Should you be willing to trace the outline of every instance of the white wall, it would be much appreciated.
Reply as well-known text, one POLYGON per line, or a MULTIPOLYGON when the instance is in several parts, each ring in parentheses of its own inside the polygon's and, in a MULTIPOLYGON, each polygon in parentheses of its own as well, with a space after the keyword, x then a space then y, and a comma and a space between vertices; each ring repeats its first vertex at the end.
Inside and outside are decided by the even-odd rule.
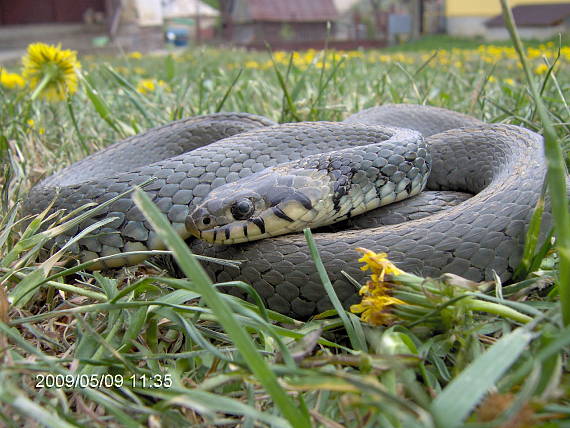
POLYGON ((457 16, 455 17, 447 17, 447 33, 450 35, 464 37, 484 36, 487 30, 483 23, 490 18, 486 17, 470 16, 457 16))

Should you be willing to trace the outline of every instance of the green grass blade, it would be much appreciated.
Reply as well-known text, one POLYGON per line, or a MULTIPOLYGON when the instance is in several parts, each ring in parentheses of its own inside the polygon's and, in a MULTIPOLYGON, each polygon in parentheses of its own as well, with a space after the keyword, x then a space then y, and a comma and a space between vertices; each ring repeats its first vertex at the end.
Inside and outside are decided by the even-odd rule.
POLYGON ((566 168, 560 142, 531 72, 518 32, 515 25, 513 16, 507 0, 501 0, 501 4, 506 27, 507 27, 525 73, 527 82, 536 106, 537 112, 544 129, 544 146, 547 163, 547 181, 550 193, 555 233, 557 241, 555 246, 558 250, 560 259, 559 266, 559 277, 558 282, 560 290, 560 303, 564 324, 570 326, 570 217, 568 201, 566 168))
POLYGON ((538 363, 548 366, 551 361, 558 358, 564 350, 570 346, 570 326, 568 326, 553 333, 550 328, 548 330, 541 339, 541 348, 536 351, 532 359, 527 359, 514 370, 500 384, 501 389, 512 389, 518 384, 524 381, 533 368, 533 364, 538 363))
POLYGON ((129 127, 115 118, 115 115, 111 109, 104 100, 88 81, 86 78, 80 75, 82 83, 88 97, 96 111, 103 120, 108 123, 110 127, 118 133, 123 138, 133 133, 134 132, 129 132, 129 127))
POLYGON ((545 204, 546 183, 545 182, 540 197, 537 202, 527 230, 523 255, 522 259, 513 276, 514 281, 518 280, 525 279, 531 271, 531 269, 536 263, 534 264, 536 248, 538 244, 538 240, 540 235, 541 222, 545 204))
POLYGON ((270 424, 270 426, 278 428, 286 428, 290 426, 288 422, 284 419, 258 410, 253 407, 239 401, 222 396, 197 389, 191 390, 187 390, 179 391, 179 393, 165 402, 161 407, 163 407, 174 404, 189 408, 201 413, 208 414, 213 417, 214 411, 236 415, 247 416, 255 420, 270 424))
POLYGON ((460 426, 468 415, 477 406, 484 395, 488 392, 519 357, 533 337, 527 329, 520 328, 505 336, 494 344, 456 377, 446 387, 434 400, 431 407, 432 412, 439 426, 450 428, 460 426))
POLYGON ((142 115, 147 123, 148 126, 150 127, 154 126, 154 122, 150 117, 147 112, 148 108, 153 107, 151 103, 147 101, 145 97, 140 93, 137 90, 131 83, 109 65, 106 65, 105 68, 117 82, 121 86, 124 88, 129 99, 135 107, 142 115), (146 101, 147 109, 141 104, 140 100, 146 101))
POLYGON ((339 315, 343 323, 351 342, 352 347, 357 350, 361 350, 366 352, 366 342, 362 340, 363 338, 362 334, 359 334, 361 330, 356 328, 353 322, 360 322, 357 317, 349 317, 338 297, 326 272, 326 270, 318 252, 314 238, 310 230, 307 227, 304 232, 311 256, 314 262, 320 278, 326 292, 333 306, 339 315))
POLYGON ((222 98, 216 107, 215 112, 219 112, 221 111, 229 96, 241 76, 243 69, 241 68, 238 72, 233 80, 224 94, 222 98))
POLYGON ((19 282, 17 286, 9 293, 15 307, 20 307, 24 305, 31 299, 32 295, 32 291, 37 289, 46 279, 46 272, 42 269, 36 269, 30 274, 26 276, 23 280, 19 282))
POLYGON ((0 375, 0 402, 11 406, 24 416, 33 419, 39 424, 49 427, 56 428, 77 428, 75 424, 70 424, 53 412, 48 410, 37 403, 29 399, 26 394, 10 382, 6 382, 0 375))
MULTIPOLYGON (((82 288, 62 282, 57 282, 50 279, 65 276, 62 270, 62 273, 54 275, 44 279, 39 285, 45 285, 52 288, 76 294, 85 296, 95 300, 103 301, 107 301, 107 297, 102 293, 82 288)), ((33 274, 35 270, 30 273, 29 272, 23 273, 26 271, 19 271, 15 272, 10 270, 9 275, 17 278, 22 280, 33 274)))
POLYGON ((221 325, 234 342, 251 370, 273 399, 276 405, 293 427, 309 427, 310 423, 305 415, 300 412, 297 407, 279 384, 275 375, 260 354, 249 336, 234 316, 226 302, 220 297, 203 268, 188 248, 181 237, 175 232, 166 218, 156 207, 145 193, 137 189, 133 198, 137 206, 142 212, 169 249, 173 252, 175 258, 185 275, 193 280, 195 286, 200 292, 208 305, 216 315, 221 325))
MULTIPOLYGON (((58 366, 58 360, 41 352, 36 346, 24 339, 16 329, 10 327, 4 323, 0 321, 0 333, 9 338, 14 343, 35 357, 42 365, 39 370, 48 372, 52 374, 62 374, 60 375, 72 374, 70 370, 63 369, 58 366)), ((80 390, 84 395, 101 405, 117 418, 121 425, 127 427, 138 428, 141 426, 122 409, 132 411, 132 406, 126 407, 117 402, 115 398, 96 390, 88 388, 80 390)), ((52 425, 58 427, 62 425, 52 425)))
POLYGON ((79 140, 80 145, 85 155, 89 154, 89 149, 85 142, 85 138, 82 131, 80 130, 74 110, 72 97, 68 95, 66 101, 67 109, 79 140))
MULTIPOLYGON (((273 67, 274 71, 279 83, 279 85, 283 92, 283 95, 285 99, 289 114, 293 117, 295 121, 301 121, 301 119, 297 112, 297 109, 294 103, 292 98, 287 84, 277 64, 272 55, 272 59, 273 67)), ((283 107, 283 111, 285 110, 283 107)))

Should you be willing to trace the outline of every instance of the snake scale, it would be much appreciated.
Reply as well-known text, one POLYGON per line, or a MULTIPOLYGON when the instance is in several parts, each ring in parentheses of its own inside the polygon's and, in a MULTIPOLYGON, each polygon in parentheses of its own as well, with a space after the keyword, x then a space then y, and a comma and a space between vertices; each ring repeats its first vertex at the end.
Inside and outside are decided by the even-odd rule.
MULTIPOLYGON (((374 181, 389 181, 390 191, 366 191, 376 202, 383 198, 396 201, 426 185, 426 192, 353 218, 349 209, 344 222, 318 229, 315 237, 322 258, 339 298, 347 305, 357 302, 356 290, 340 272, 344 271, 358 280, 364 280, 354 247, 363 247, 388 253, 390 259, 403 270, 430 276, 449 272, 477 281, 493 278, 494 271, 504 281, 510 279, 521 257, 526 227, 540 194, 546 169, 542 146, 542 137, 526 129, 511 125, 487 124, 466 115, 439 108, 406 104, 379 106, 354 114, 341 123, 311 122, 278 125, 264 117, 242 113, 220 113, 176 121, 114 144, 45 179, 32 189, 24 206, 26 213, 39 213, 57 196, 53 209, 72 210, 89 202, 103 202, 152 177, 157 179, 144 188, 182 236, 189 237, 188 217, 218 189, 241 191, 237 180, 248 180, 284 163, 320 165, 325 177, 364 176, 354 166, 342 164, 351 150, 359 168, 365 164, 375 171, 374 181), (373 160, 367 147, 373 147, 378 143, 390 146, 397 154, 384 153, 386 146, 372 151, 385 157, 378 161, 373 160), (413 179, 421 169, 430 178, 413 179)), ((289 234, 235 245, 215 245, 193 238, 186 240, 196 254, 243 261, 240 268, 205 262, 205 267, 214 281, 244 280, 256 288, 271 309, 298 317, 306 317, 330 307, 302 234, 289 234)), ((118 253, 163 247, 130 196, 116 200, 103 212, 83 223, 81 228, 107 217, 116 218, 72 248, 84 261, 113 253, 119 256, 96 268, 110 268, 139 262, 142 258, 118 253)), ((295 201, 311 211, 316 200, 306 200, 303 189, 293 194, 295 201)), ((338 211, 348 197, 342 194, 327 208, 338 211)), ((62 245, 78 228, 55 239, 50 245, 62 245)), ((291 193, 287 186, 302 180, 297 177, 279 185, 282 192, 291 193)), ((250 221, 250 231, 270 227, 257 221, 250 221)), ((285 223, 286 213, 272 210, 285 223)), ((236 215, 250 208, 242 204, 236 215)), ((222 232, 229 237, 235 230, 226 230, 222 232)))

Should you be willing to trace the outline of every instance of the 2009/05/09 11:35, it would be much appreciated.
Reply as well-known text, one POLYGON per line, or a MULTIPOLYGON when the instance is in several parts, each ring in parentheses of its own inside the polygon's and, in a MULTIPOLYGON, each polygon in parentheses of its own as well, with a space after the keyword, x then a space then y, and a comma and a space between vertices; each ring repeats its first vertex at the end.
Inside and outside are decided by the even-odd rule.
POLYGON ((113 375, 111 374, 77 374, 79 375, 69 374, 65 375, 61 374, 39 374, 35 376, 35 388, 54 388, 58 389, 85 388, 118 388, 122 387, 143 388, 170 388, 173 383, 171 374, 158 374, 152 375, 142 374, 138 375, 136 374, 126 377, 120 374, 113 375))

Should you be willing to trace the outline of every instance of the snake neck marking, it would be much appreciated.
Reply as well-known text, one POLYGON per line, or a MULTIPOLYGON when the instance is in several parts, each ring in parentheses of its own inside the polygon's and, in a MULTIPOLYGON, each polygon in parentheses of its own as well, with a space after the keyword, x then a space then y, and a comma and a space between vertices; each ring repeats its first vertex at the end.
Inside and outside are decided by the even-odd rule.
POLYGON ((372 144, 344 149, 333 153, 318 154, 269 168, 250 176, 214 189, 188 216, 185 223, 187 231, 194 236, 211 243, 222 244, 235 244, 300 231, 307 227, 315 228, 335 223, 390 203, 402 200, 420 193, 426 185, 431 165, 431 158, 421 135, 413 133, 410 140, 404 139, 399 145, 390 139, 372 144))

